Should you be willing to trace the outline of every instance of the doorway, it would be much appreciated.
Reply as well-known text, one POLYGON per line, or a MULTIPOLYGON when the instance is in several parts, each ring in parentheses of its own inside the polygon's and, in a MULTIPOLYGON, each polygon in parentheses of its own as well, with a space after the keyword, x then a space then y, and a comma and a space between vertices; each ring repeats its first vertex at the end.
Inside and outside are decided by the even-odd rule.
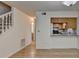
POLYGON ((35 47, 36 45, 35 41, 36 43, 35 34, 36 29, 35 31, 36 27, 35 24, 36 26, 35 22, 35 18, 32 18, 31 25, 31 32, 32 42, 32 46, 35 47))

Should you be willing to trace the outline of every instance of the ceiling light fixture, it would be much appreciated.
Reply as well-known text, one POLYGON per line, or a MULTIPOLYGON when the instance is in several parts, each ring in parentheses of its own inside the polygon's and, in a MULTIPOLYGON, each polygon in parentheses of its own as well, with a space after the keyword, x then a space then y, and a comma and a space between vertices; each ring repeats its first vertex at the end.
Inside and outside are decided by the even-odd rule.
POLYGON ((62 3, 67 6, 71 6, 76 4, 78 2, 76 1, 63 1, 62 3))

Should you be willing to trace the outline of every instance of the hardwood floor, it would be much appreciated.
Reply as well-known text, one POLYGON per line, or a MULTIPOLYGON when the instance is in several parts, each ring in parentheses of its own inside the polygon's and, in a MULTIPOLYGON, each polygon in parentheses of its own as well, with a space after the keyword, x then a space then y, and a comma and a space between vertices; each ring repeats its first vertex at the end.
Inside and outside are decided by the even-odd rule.
POLYGON ((79 58, 79 50, 77 49, 35 49, 35 43, 34 42, 29 46, 27 47, 15 54, 10 57, 11 58, 79 58))

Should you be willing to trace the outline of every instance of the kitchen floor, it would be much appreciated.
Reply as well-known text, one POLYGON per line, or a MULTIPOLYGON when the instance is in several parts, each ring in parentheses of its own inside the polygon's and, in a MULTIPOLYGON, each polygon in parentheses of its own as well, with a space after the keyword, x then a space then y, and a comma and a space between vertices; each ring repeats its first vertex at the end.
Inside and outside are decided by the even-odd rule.
POLYGON ((26 47, 20 51, 10 57, 11 58, 79 58, 79 50, 77 49, 35 49, 35 42, 32 43, 32 44, 27 47, 26 47))

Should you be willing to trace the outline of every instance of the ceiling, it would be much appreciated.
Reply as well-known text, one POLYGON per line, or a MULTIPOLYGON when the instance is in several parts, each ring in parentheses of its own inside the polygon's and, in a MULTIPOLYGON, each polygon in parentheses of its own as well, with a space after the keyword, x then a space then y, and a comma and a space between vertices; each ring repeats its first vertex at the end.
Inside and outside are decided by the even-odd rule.
POLYGON ((73 6, 69 6, 69 7, 62 4, 62 1, 7 1, 3 2, 11 6, 15 7, 19 9, 25 13, 26 13, 31 16, 34 17, 37 10, 38 11, 70 11, 73 10, 71 11, 78 10, 79 10, 79 2, 78 2, 74 5, 73 6))

